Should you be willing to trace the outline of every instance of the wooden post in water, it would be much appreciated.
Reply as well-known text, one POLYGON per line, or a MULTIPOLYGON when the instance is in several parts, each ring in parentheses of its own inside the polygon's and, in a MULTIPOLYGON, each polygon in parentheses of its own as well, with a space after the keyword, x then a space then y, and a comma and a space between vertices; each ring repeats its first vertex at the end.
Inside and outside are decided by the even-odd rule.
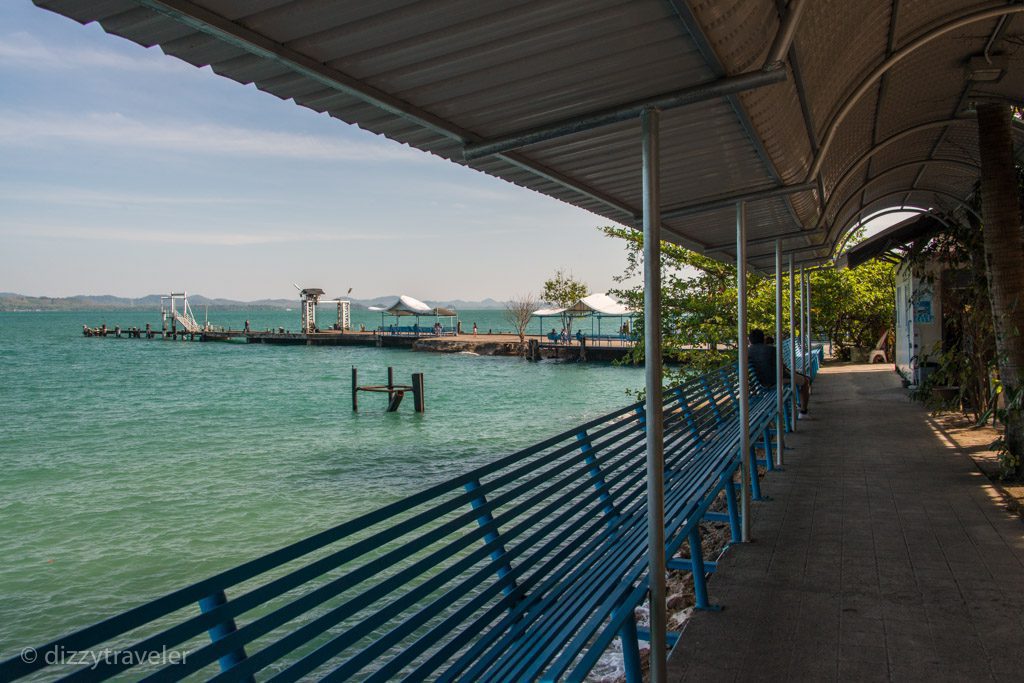
POLYGON ((351 369, 352 379, 352 409, 354 412, 358 412, 358 369, 353 365, 351 369))
POLYGON ((389 394, 390 396, 390 391, 394 386, 393 371, 393 367, 389 366, 387 369, 387 386, 389 390, 389 394))
POLYGON ((414 408, 417 413, 425 413, 424 373, 412 373, 412 389, 414 401, 414 408))
POLYGON ((393 391, 389 391, 389 403, 387 408, 387 412, 397 412, 404 397, 404 391, 400 389, 393 391))

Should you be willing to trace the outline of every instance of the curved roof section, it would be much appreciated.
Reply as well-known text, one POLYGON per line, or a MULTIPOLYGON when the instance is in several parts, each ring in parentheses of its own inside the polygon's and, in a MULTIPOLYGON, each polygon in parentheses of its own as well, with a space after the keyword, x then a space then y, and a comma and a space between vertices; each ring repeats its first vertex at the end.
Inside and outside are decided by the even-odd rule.
POLYGON ((977 134, 971 107, 979 99, 1019 100, 1024 89, 1022 4, 960 0, 789 0, 747 0, 536 0, 512 3, 496 0, 384 0, 372 3, 327 3, 315 0, 34 0, 37 4, 166 53, 366 129, 576 205, 626 225, 640 226, 641 188, 639 125, 632 113, 646 102, 662 105, 661 142, 664 236, 724 261, 734 258, 735 198, 752 195, 747 209, 751 265, 769 268, 777 236, 800 263, 826 259, 857 219, 881 209, 906 205, 943 209, 955 206, 972 192, 978 176, 977 134), (793 42, 775 41, 794 25, 793 42), (775 55, 784 57, 784 68, 772 69, 775 55), (535 135, 555 128, 558 136, 535 135))
POLYGON ((394 316, 424 316, 428 315, 445 316, 453 316, 457 314, 454 311, 449 309, 440 307, 434 308, 419 300, 407 295, 400 295, 396 301, 390 306, 386 307, 372 306, 368 307, 368 310, 379 312, 384 312, 394 316))
POLYGON ((533 311, 532 315, 540 317, 559 315, 566 312, 583 314, 594 314, 610 316, 631 316, 637 314, 634 310, 605 293, 594 293, 577 301, 570 306, 559 308, 544 308, 533 311))

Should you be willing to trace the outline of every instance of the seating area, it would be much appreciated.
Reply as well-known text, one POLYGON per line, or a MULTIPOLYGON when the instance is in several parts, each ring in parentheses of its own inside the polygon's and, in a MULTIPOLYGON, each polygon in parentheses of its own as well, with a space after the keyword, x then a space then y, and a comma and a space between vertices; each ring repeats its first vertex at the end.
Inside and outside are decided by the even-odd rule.
POLYGON ((614 334, 599 334, 587 335, 587 340, 588 344, 592 343, 599 344, 603 342, 612 343, 610 342, 623 343, 635 343, 636 339, 632 335, 623 333, 616 333, 614 334))
MULTIPOLYGON (((165 680, 217 675, 216 663, 232 680, 245 680, 262 671, 290 680, 306 677, 466 680, 583 679, 617 635, 622 638, 627 680, 641 682, 639 641, 646 633, 637 627, 633 611, 647 599, 647 533, 644 405, 638 402, 474 470, 43 646, 76 650, 108 646, 139 652, 187 646, 190 654, 185 662, 166 666, 158 673, 165 680)), ((700 521, 729 522, 734 543, 740 536, 736 475, 742 459, 736 365, 690 380, 664 393, 665 455, 665 544, 670 569, 692 569, 697 609, 711 607, 705 577, 714 566, 701 556, 700 521), (728 513, 708 511, 723 491, 728 513), (691 557, 675 557, 688 540, 691 557)), ((765 444, 765 466, 771 469, 776 393, 759 386, 750 372, 752 441, 765 444)), ((48 666, 15 658, 0 664, 0 678, 11 681, 48 666)), ((90 679, 103 680, 122 673, 132 663, 109 660, 86 672, 90 679)), ((756 467, 752 466, 752 497, 761 497, 756 467)), ((133 675, 153 672, 144 667, 132 670, 133 675)), ((754 465, 754 448, 747 455, 754 465)))
POLYGON ((383 326, 379 328, 380 333, 391 336, 454 336, 457 330, 450 328, 442 328, 438 333, 432 325, 395 325, 383 326))
MULTIPOLYGON (((816 377, 820 369, 824 359, 824 349, 822 345, 818 344, 812 344, 811 350, 808 356, 808 374, 812 380, 816 377)), ((803 350, 798 338, 795 348, 795 366, 797 372, 803 372, 803 350)), ((783 360, 786 367, 792 370, 794 366, 791 356, 788 340, 784 340, 782 344, 783 360)))

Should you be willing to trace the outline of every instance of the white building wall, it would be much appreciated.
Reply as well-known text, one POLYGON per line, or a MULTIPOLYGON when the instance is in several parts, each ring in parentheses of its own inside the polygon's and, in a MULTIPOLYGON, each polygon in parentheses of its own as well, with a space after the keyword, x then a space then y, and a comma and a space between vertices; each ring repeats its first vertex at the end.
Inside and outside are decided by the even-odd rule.
POLYGON ((895 361, 896 368, 915 385, 920 381, 921 364, 933 359, 941 352, 942 332, 942 312, 940 267, 931 264, 914 272, 906 261, 897 268, 896 279, 896 318, 895 361))

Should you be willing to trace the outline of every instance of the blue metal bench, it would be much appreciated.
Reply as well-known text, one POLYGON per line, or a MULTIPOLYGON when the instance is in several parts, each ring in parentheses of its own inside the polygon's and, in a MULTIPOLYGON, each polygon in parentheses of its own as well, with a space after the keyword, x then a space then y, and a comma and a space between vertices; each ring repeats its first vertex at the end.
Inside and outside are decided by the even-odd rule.
MULTIPOLYGON (((257 672, 283 681, 311 677, 424 680, 582 680, 616 635, 621 635, 628 681, 640 681, 639 638, 633 612, 647 595, 647 560, 644 407, 637 403, 291 545, 39 647, 39 653, 107 648, 139 654, 177 648, 189 652, 184 662, 159 668, 134 668, 133 675, 175 680, 194 675, 222 680, 251 680, 257 672)), ((711 566, 701 555, 700 520, 729 521, 734 542, 739 534, 734 474, 741 460, 735 366, 670 389, 664 394, 666 551, 670 567, 693 569, 697 608, 710 608, 705 577, 711 566), (724 490, 728 514, 707 511, 724 490), (690 558, 673 557, 688 541, 690 558)), ((116 659, 70 672, 75 680, 104 680, 123 672, 131 663, 116 659)), ((30 664, 15 657, 0 664, 0 680, 16 679, 47 666, 44 657, 30 664)), ((751 423, 770 424, 763 416, 776 410, 752 394, 751 423)))
POLYGON ((617 334, 595 334, 587 335, 587 339, 588 343, 599 343, 603 341, 610 342, 634 342, 635 338, 631 335, 619 333, 617 334))
MULTIPOLYGON (((419 325, 399 326, 391 325, 384 327, 377 328, 380 334, 392 336, 437 336, 434 331, 433 325, 419 325)), ((443 328, 439 336, 448 336, 455 335, 455 330, 448 328, 443 328)))
MULTIPOLYGON (((811 350, 808 356, 808 374, 812 380, 815 378, 824 359, 824 349, 822 345, 818 344, 812 344, 811 350)), ((803 353, 802 346, 798 338, 795 353, 795 363, 796 371, 803 374, 803 353)), ((785 366, 792 371, 794 364, 791 357, 788 339, 783 341, 783 357, 785 366)))

